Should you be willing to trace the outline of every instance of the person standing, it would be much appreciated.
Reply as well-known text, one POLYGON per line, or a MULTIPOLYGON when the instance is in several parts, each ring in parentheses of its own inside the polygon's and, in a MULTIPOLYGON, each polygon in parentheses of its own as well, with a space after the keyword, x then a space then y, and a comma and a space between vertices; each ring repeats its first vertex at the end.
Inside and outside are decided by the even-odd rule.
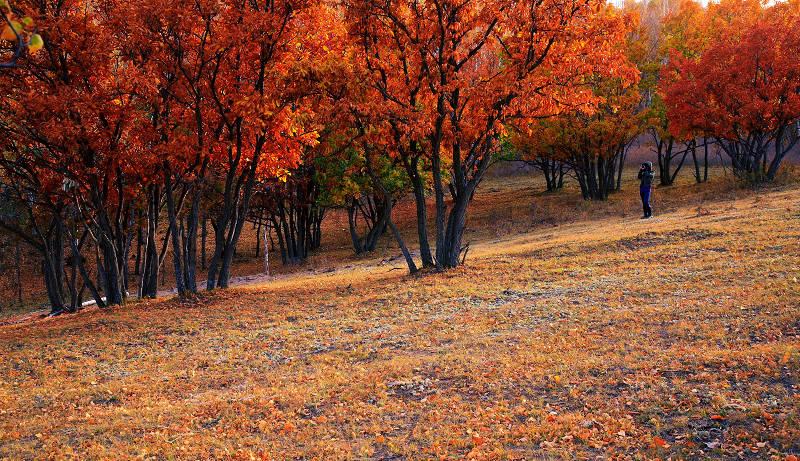
POLYGON ((642 164, 638 174, 638 178, 640 181, 640 194, 644 213, 641 219, 646 219, 652 217, 652 209, 650 203, 651 190, 654 179, 654 175, 652 163, 648 161, 642 164))

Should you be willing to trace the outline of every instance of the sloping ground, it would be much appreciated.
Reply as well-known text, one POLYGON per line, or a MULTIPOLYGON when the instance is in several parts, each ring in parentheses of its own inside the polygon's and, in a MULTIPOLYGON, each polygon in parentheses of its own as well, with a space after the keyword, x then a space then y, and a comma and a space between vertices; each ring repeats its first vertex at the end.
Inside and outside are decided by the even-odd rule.
MULTIPOLYGON (((636 168, 628 167, 623 176, 622 190, 612 194, 606 202, 583 201, 576 181, 567 180, 563 189, 553 193, 545 192, 543 175, 529 171, 509 176, 490 177, 483 181, 470 207, 464 243, 475 244, 500 237, 536 232, 544 228, 605 217, 628 217, 641 215, 636 168)), ((275 278, 292 277, 301 272, 328 272, 346 266, 371 265, 401 256, 391 231, 386 232, 375 251, 366 255, 355 255, 349 235, 347 212, 341 209, 329 209, 323 222, 321 248, 314 251, 305 262, 282 265, 279 252, 273 246, 270 258, 270 272, 275 278)), ((652 200, 657 215, 689 206, 700 206, 751 194, 734 181, 729 171, 719 167, 712 167, 708 183, 696 184, 689 170, 684 169, 673 187, 655 187, 652 200)), ((47 314, 50 309, 36 257, 27 259, 23 253, 22 277, 24 298, 22 305, 15 304, 17 284, 14 274, 0 272, 0 324, 14 323, 47 314)), ((239 286, 260 281, 264 268, 263 251, 256 255, 256 229, 248 224, 244 230, 232 268, 232 286, 239 286)), ((410 249, 417 248, 416 209, 411 196, 400 199, 393 212, 394 220, 410 249)), ((160 274, 159 296, 170 296, 175 293, 171 254, 168 249, 160 274)), ((777 188, 797 183, 800 178, 800 167, 787 166, 781 172, 777 188)), ((428 220, 430 236, 435 232, 434 198, 428 196, 428 220)), ((202 269, 198 273, 199 285, 205 280, 206 273, 202 269)), ((135 250, 131 250, 130 268, 135 267, 135 250)), ((137 277, 131 274, 133 292, 138 285, 137 277)), ((209 243, 206 254, 212 253, 213 246, 209 243)))
POLYGON ((173 301, 144 302, 109 311, 89 309, 79 314, 0 328, 0 458, 305 459, 494 459, 707 457, 764 459, 800 454, 800 257, 800 190, 794 188, 701 207, 679 208, 652 220, 610 217, 474 244, 468 266, 442 274, 402 275, 400 260, 312 275, 301 275, 185 302, 173 301))

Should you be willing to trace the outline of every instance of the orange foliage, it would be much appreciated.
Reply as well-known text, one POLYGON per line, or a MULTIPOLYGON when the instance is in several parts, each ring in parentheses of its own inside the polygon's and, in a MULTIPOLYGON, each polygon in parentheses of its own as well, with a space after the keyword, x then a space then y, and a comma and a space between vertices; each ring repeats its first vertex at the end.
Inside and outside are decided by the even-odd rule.
POLYGON ((685 31, 692 38, 687 42, 696 49, 685 49, 686 43, 674 46, 662 85, 670 121, 670 130, 676 137, 698 132, 715 137, 733 161, 734 170, 756 181, 774 178, 781 160, 797 141, 799 131, 794 122, 800 117, 800 62, 796 58, 800 50, 800 11, 795 4, 780 3, 766 8, 756 1, 730 0, 711 5, 705 14, 699 13, 691 3, 687 3, 687 11, 677 15, 687 22, 677 29, 685 31), (774 149, 775 153, 768 161, 769 151, 774 149))

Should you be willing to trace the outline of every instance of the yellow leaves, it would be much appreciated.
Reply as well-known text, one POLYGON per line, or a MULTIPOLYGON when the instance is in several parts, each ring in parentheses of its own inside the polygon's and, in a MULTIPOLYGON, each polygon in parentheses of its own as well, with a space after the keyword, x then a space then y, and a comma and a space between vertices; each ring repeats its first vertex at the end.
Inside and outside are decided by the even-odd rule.
POLYGON ((787 347, 787 348, 781 359, 779 363, 782 365, 784 365, 790 362, 794 351, 794 347, 787 347))
POLYGON ((0 34, 0 38, 9 41, 16 41, 18 34, 22 33, 23 28, 19 21, 11 21, 11 24, 6 24, 2 31, 0 34))
POLYGON ((280 182, 286 183, 290 176, 291 176, 291 172, 287 169, 285 168, 281 168, 277 171, 276 176, 280 182))
POLYGON ((261 420, 257 425, 258 429, 263 433, 267 433, 270 426, 270 423, 266 420, 261 420))
POLYGON ((38 34, 32 34, 29 43, 28 48, 31 53, 37 53, 44 45, 42 37, 38 34))

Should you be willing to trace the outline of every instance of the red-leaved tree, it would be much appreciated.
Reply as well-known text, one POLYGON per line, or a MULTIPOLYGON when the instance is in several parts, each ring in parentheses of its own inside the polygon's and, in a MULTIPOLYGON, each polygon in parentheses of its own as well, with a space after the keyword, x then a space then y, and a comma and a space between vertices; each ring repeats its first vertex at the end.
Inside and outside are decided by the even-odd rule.
POLYGON ((589 75, 617 76, 632 81, 636 72, 626 65, 623 51, 614 46, 624 38, 626 28, 620 16, 602 14, 603 3, 595 0, 546 0, 538 2, 436 0, 431 2, 359 0, 348 4, 347 21, 359 51, 357 64, 367 70, 363 84, 372 97, 355 105, 360 118, 376 129, 370 144, 381 147, 377 152, 401 163, 407 171, 417 205, 417 227, 423 267, 449 268, 460 265, 466 246, 462 246, 468 204, 498 150, 504 125, 510 121, 553 114, 570 107, 591 110, 601 99, 586 86, 589 75), (430 249, 426 219, 426 189, 420 172, 431 171, 435 204, 435 254, 430 249))
POLYGON ((701 133, 715 138, 721 148, 731 160, 736 176, 756 183, 774 179, 782 160, 798 140, 798 119, 800 115, 800 53, 800 14, 796 4, 782 3, 767 7, 751 0, 730 0, 710 6, 705 20, 715 33, 708 37, 705 48, 696 58, 679 54, 677 49, 672 55, 662 85, 671 131, 676 136, 684 136, 690 133, 701 133))

